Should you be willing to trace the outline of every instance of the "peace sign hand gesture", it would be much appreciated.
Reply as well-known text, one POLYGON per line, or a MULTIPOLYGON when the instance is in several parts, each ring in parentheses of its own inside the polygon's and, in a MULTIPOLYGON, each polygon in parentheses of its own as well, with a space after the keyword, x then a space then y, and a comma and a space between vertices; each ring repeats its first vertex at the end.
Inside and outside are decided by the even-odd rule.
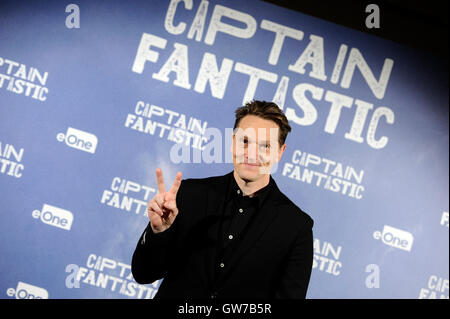
POLYGON ((156 233, 162 232, 168 229, 173 223, 178 213, 178 209, 176 205, 176 196, 182 180, 182 173, 178 172, 172 186, 168 192, 166 192, 164 182, 162 171, 159 167, 156 170, 158 193, 149 201, 147 210, 153 232, 156 233))

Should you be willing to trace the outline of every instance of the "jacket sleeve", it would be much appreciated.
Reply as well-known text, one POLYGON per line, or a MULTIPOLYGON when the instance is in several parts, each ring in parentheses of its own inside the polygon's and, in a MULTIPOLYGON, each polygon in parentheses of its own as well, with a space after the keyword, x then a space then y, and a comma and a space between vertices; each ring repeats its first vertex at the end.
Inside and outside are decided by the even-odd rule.
POLYGON ((312 219, 308 217, 306 224, 302 228, 296 238, 296 239, 291 248, 278 288, 275 293, 275 298, 305 299, 312 269, 313 259, 313 235, 312 228, 314 223, 312 219))
POLYGON ((178 234, 180 215, 182 212, 181 203, 183 184, 183 180, 177 193, 176 201, 179 212, 173 224, 165 231, 154 234, 150 222, 149 222, 138 242, 132 258, 131 269, 134 279, 140 284, 144 284, 151 283, 165 276, 169 267, 171 256, 175 251, 175 245, 178 234))

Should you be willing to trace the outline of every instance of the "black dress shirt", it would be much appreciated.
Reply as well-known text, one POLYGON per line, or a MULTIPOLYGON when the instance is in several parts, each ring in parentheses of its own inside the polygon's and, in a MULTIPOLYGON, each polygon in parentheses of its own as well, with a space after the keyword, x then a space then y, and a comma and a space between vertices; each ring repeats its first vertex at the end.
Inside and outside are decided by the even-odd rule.
POLYGON ((254 193, 253 197, 244 196, 232 173, 226 195, 226 202, 222 216, 221 223, 218 236, 216 258, 216 278, 219 276, 221 271, 225 266, 235 250, 244 237, 251 222, 254 217, 258 213, 269 193, 273 182, 271 178, 267 185, 254 193))

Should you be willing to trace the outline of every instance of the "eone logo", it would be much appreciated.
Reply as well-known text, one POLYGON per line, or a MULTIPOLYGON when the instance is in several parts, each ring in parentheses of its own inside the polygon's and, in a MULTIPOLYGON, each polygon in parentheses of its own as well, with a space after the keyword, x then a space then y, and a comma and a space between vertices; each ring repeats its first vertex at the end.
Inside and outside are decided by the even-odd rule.
POLYGON ((57 140, 60 142, 66 141, 64 142, 70 147, 91 153, 95 153, 98 141, 97 137, 93 134, 86 132, 70 127, 68 127, 66 134, 62 133, 57 133, 57 140))
POLYGON ((374 239, 378 240, 381 239, 384 244, 407 251, 411 251, 412 246, 413 242, 413 237, 411 233, 386 225, 384 225, 383 232, 375 231, 373 234, 374 239))
POLYGON ((16 289, 12 288, 7 289, 7 295, 11 297, 13 296, 17 299, 48 299, 48 293, 46 289, 25 283, 19 281, 17 285, 16 289))
POLYGON ((37 219, 40 218, 43 223, 60 228, 67 230, 70 230, 72 225, 73 219, 73 214, 69 211, 50 205, 44 204, 41 211, 35 209, 32 213, 32 217, 37 219))

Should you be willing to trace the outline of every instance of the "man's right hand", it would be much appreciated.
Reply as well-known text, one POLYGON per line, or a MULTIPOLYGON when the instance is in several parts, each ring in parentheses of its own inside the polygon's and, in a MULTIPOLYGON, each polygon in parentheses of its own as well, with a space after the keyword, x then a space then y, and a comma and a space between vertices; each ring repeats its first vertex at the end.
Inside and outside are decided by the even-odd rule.
POLYGON ((158 167, 156 170, 158 193, 149 201, 147 210, 153 232, 156 233, 162 232, 168 229, 173 223, 178 213, 178 209, 176 205, 176 196, 182 180, 182 173, 178 171, 174 182, 170 190, 166 193, 163 177, 162 170, 158 167))

